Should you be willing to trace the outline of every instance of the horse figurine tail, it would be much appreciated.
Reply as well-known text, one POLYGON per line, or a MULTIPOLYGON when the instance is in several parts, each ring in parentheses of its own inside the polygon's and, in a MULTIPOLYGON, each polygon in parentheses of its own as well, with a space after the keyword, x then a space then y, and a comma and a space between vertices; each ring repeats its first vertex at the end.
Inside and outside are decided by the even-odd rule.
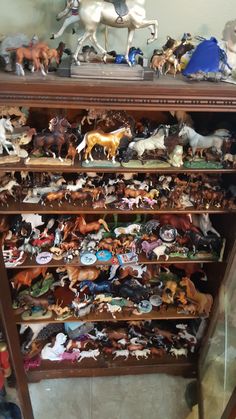
POLYGON ((98 222, 103 225, 103 226, 108 233, 110 230, 106 222, 104 221, 106 220, 100 219, 99 218, 98 222))
POLYGON ((82 141, 76 148, 76 149, 78 153, 78 154, 86 147, 87 141, 87 132, 84 136, 83 140, 82 141))

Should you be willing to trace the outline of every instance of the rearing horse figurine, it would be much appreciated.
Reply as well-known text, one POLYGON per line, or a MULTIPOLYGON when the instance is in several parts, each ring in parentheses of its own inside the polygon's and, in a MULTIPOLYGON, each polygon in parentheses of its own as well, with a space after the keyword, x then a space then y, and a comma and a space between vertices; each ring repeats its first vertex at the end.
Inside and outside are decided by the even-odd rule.
POLYGON ((147 41, 148 44, 156 40, 158 35, 158 24, 157 20, 153 19, 150 20, 146 19, 145 0, 126 0, 126 2, 128 13, 121 18, 123 19, 117 19, 117 14, 114 5, 110 2, 102 0, 79 0, 79 13, 80 19, 85 28, 83 36, 78 39, 78 45, 74 55, 75 62, 79 65, 78 56, 80 49, 86 40, 90 40, 95 46, 104 56, 104 62, 106 59, 106 55, 107 51, 98 43, 96 36, 96 32, 99 24, 101 23, 110 27, 123 28, 128 28, 128 36, 125 57, 129 66, 130 64, 128 55, 133 39, 135 30, 137 29, 149 27, 151 31, 151 36, 147 41))

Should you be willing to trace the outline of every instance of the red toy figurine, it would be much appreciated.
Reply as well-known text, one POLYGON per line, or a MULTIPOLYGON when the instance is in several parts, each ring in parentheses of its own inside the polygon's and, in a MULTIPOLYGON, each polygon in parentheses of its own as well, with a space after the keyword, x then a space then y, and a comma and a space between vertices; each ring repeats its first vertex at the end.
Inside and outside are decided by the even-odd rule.
POLYGON ((5 342, 0 342, 0 392, 3 390, 4 386, 5 378, 9 377, 11 374, 11 369, 9 361, 9 354, 7 348, 7 346, 5 342))

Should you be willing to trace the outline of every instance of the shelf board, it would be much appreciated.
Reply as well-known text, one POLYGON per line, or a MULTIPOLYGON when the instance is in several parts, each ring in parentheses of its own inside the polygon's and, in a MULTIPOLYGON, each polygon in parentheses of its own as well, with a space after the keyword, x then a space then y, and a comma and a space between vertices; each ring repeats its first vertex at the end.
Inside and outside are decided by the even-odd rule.
POLYGON ((76 362, 74 363, 66 361, 55 362, 43 360, 39 367, 27 371, 26 375, 29 382, 36 382, 45 379, 59 378, 78 377, 114 376, 115 375, 133 375, 151 373, 165 373, 173 375, 181 375, 185 377, 196 377, 197 371, 197 356, 182 357, 176 358, 170 355, 166 355, 162 357, 150 357, 138 361, 133 357, 130 356, 126 362, 123 358, 113 360, 112 356, 104 357, 100 355, 97 361, 89 359, 85 359, 80 363, 76 362))
POLYGON ((194 319, 199 318, 199 315, 194 315, 190 314, 186 315, 177 313, 176 309, 172 307, 167 310, 153 310, 149 313, 143 313, 139 315, 129 314, 125 311, 116 314, 116 318, 113 318, 111 314, 106 312, 105 311, 101 313, 96 311, 86 316, 80 318, 72 316, 67 318, 63 320, 58 320, 54 314, 50 319, 43 319, 43 318, 35 320, 22 320, 20 315, 15 315, 15 320, 16 324, 43 323, 41 322, 48 323, 77 322, 81 321, 86 322, 94 322, 131 321, 154 320, 181 320, 194 319))
POLYGON ((0 76, 0 102, 5 106, 12 104, 40 107, 86 109, 90 107, 116 109, 129 109, 143 111, 144 108, 155 111, 159 110, 164 110, 169 111, 178 109, 209 112, 213 110, 227 112, 232 112, 236 110, 236 86, 226 83, 221 82, 217 83, 205 82, 198 83, 190 81, 180 74, 175 77, 171 75, 155 77, 153 81, 140 81, 98 80, 78 79, 62 77, 52 74, 43 77, 38 71, 33 74, 28 72, 25 77, 21 77, 17 76, 13 73, 6 73, 2 72, 0 76))
MULTIPOLYGON (((188 262, 201 264, 202 263, 211 263, 222 262, 217 259, 204 259, 204 257, 197 259, 174 258, 170 258, 166 261, 162 256, 159 260, 151 260, 147 259, 144 255, 140 255, 137 263, 142 264, 167 264, 190 263, 188 262)), ((81 265, 79 257, 75 257, 72 262, 66 263, 64 259, 58 260, 51 260, 48 264, 40 265, 33 259, 28 258, 20 265, 12 267, 7 267, 7 269, 18 269, 31 268, 35 267, 44 266, 50 268, 55 268, 63 266, 86 266, 82 264, 81 265)), ((102 266, 106 265, 111 266, 112 264, 110 261, 106 262, 97 262, 91 266, 102 266)))
POLYGON ((222 173, 228 174, 232 173, 236 173, 236 169, 230 168, 231 169, 193 169, 181 167, 181 168, 170 167, 168 168, 151 168, 139 167, 135 168, 115 167, 104 168, 90 167, 82 167, 81 162, 79 161, 75 161, 75 164, 71 166, 53 165, 25 165, 23 158, 19 163, 5 164, 0 164, 0 172, 22 171, 37 172, 52 172, 75 173, 84 173, 88 172, 101 173, 150 173, 158 173, 159 174, 164 173, 173 174, 189 173, 187 174, 195 173, 199 173, 199 170, 203 173, 213 174, 222 173))
POLYGON ((236 212, 236 208, 231 210, 227 209, 221 209, 215 208, 203 209, 199 210, 192 207, 185 208, 184 210, 178 210, 166 208, 161 210, 157 207, 153 209, 143 208, 134 209, 130 210, 128 209, 122 210, 115 208, 110 207, 97 209, 91 209, 93 204, 89 207, 87 206, 79 207, 69 203, 65 201, 61 206, 55 203, 51 206, 47 205, 43 206, 41 203, 35 204, 26 203, 20 202, 16 202, 10 198, 8 207, 0 206, 0 214, 20 214, 24 213, 53 214, 75 214, 77 215, 82 213, 85 214, 126 214, 164 214, 168 213, 177 214, 202 214, 206 212, 206 211, 211 214, 221 214, 234 213, 236 212))

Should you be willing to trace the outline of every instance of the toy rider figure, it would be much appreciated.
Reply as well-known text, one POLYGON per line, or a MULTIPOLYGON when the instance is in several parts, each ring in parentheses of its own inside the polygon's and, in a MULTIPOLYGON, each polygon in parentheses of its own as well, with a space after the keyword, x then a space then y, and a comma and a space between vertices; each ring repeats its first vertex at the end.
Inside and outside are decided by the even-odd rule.
POLYGON ((127 15, 129 11, 126 2, 126 0, 104 0, 111 3, 114 5, 116 13, 118 14, 118 16, 116 20, 116 23, 118 23, 122 24, 123 22, 123 16, 127 15))

